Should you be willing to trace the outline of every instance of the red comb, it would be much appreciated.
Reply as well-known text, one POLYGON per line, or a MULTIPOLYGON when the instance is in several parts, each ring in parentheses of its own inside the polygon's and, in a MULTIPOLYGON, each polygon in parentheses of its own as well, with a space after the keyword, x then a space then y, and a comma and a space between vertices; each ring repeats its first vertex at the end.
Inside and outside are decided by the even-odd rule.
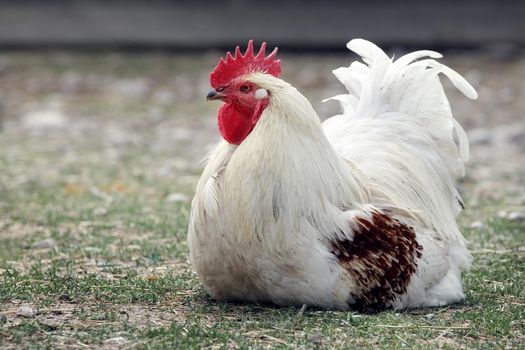
POLYGON ((281 72, 281 61, 275 59, 278 49, 276 48, 267 56, 265 58, 266 42, 263 42, 257 55, 254 55, 253 40, 250 40, 246 51, 244 55, 241 54, 239 46, 236 47, 235 52, 235 56, 232 56, 230 52, 228 52, 225 60, 222 56, 217 66, 210 75, 210 82, 212 87, 217 89, 218 88, 226 85, 232 80, 247 73, 254 72, 263 72, 278 77, 281 72))

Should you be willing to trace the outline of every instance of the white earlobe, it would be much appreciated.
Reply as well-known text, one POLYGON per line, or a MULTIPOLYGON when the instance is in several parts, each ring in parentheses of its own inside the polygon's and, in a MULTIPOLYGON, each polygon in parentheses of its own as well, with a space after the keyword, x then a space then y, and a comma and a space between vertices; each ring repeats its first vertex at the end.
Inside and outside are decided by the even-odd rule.
POLYGON ((268 93, 266 89, 260 88, 255 91, 255 98, 258 99, 262 99, 268 96, 268 93))

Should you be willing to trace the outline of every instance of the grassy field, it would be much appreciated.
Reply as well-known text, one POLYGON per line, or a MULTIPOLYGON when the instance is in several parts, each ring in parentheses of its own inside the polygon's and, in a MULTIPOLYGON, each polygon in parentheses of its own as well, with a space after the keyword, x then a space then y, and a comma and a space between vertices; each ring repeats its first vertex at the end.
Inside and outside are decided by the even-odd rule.
MULTIPOLYGON (((329 312, 321 310, 217 303, 209 298, 189 266, 186 232, 191 196, 202 167, 200 160, 218 139, 214 118, 216 106, 202 102, 207 89, 207 72, 215 61, 215 54, 199 56, 97 54, 15 53, 0 56, 0 98, 4 104, 3 129, 0 133, 0 349, 30 348, 138 348, 354 348, 525 348, 525 221, 525 173, 522 144, 474 142, 470 174, 460 185, 468 206, 460 221, 475 258, 472 271, 465 275, 466 301, 462 305, 402 312, 389 311, 371 315, 348 312, 329 312), (495 156, 504 151, 504 160, 495 156)), ((287 80, 300 87, 313 102, 341 91, 329 75, 329 70, 348 61, 348 57, 294 57, 284 58, 287 80)), ((507 101, 480 99, 481 106, 462 104, 458 109, 462 122, 481 133, 477 120, 469 116, 506 103, 505 112, 499 114, 501 124, 513 125, 525 114, 519 102, 507 101)), ((501 64, 501 71, 486 74, 473 83, 485 86, 485 91, 498 91, 502 82, 495 77, 502 71, 518 80, 523 73, 524 62, 501 64)), ((486 62, 457 57, 453 61, 474 79, 486 62)), ((516 81, 513 99, 525 95, 522 80, 516 81)), ((488 130, 499 136, 498 122, 491 122, 488 130)), ((314 105, 322 112, 330 113, 332 107, 314 105)))

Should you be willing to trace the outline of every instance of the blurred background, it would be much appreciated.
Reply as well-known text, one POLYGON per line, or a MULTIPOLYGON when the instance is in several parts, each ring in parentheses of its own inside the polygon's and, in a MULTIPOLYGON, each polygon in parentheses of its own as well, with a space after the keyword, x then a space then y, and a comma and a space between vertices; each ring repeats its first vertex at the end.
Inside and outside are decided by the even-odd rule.
POLYGON ((114 47, 143 49, 147 48, 204 50, 215 47, 231 47, 232 43, 252 38, 268 41, 299 50, 341 49, 341 45, 351 37, 366 36, 369 40, 391 44, 408 45, 476 47, 523 44, 525 26, 523 19, 525 5, 520 0, 468 0, 460 1, 446 0, 438 1, 408 0, 401 3, 387 0, 359 1, 343 1, 297 0, 285 1, 269 0, 263 1, 219 0, 183 1, 153 0, 149 1, 131 0, 20 0, 14 1, 0 0, 0 41, 3 46, 23 48, 56 46, 82 48, 114 47))
MULTIPOLYGON (((186 347, 208 347, 220 343, 230 348, 251 340, 257 344, 295 347, 265 334, 270 328, 291 330, 290 344, 308 340, 313 347, 322 344, 368 344, 368 348, 414 346, 479 348, 491 344, 504 348, 520 347, 523 342, 523 264, 525 253, 525 0, 288 1, 34 0, 0 0, 0 348, 12 349, 41 347, 58 348, 142 348, 153 336, 158 343, 180 341, 186 347), (326 317, 335 322, 326 326, 320 313, 298 318, 296 309, 287 312, 222 306, 210 302, 189 265, 186 237, 191 198, 203 167, 202 159, 221 139, 216 127, 218 102, 204 102, 209 88, 209 75, 222 55, 251 39, 279 47, 284 79, 296 87, 309 99, 323 120, 339 112, 336 102, 321 103, 322 99, 346 92, 330 71, 358 59, 344 45, 356 36, 372 40, 395 57, 416 49, 436 49, 446 56, 440 60, 462 74, 480 92, 478 101, 467 100, 443 78, 455 117, 465 128, 472 144, 466 177, 457 183, 467 208, 457 219, 475 257, 473 271, 466 275, 467 304, 426 315, 386 314, 378 323, 424 324, 422 331, 408 325, 402 338, 391 328, 384 328, 384 334, 369 327, 372 316, 359 319, 330 313, 326 317), (230 329, 216 328, 214 323, 226 325, 230 329)), ((280 333, 267 333, 281 339, 280 333)))
POLYGON ((395 57, 414 49, 437 49, 445 54, 444 62, 466 77, 479 92, 479 101, 469 101, 452 88, 448 90, 455 116, 466 128, 472 142, 472 157, 467 176, 459 185, 469 208, 462 224, 475 228, 483 227, 485 218, 500 217, 523 221, 525 200, 525 2, 508 0, 424 1, 242 1, 80 0, 14 1, 0 0, 0 226, 4 243, 26 231, 30 247, 35 227, 42 229, 41 239, 52 236, 47 229, 90 220, 113 220, 121 215, 123 223, 138 215, 155 217, 161 209, 181 213, 184 222, 193 190, 202 168, 201 160, 220 138, 215 126, 218 103, 205 103, 204 97, 209 89, 208 76, 222 54, 251 38, 280 47, 284 79, 301 90, 324 119, 338 112, 338 106, 321 100, 344 91, 330 71, 356 59, 344 46, 352 38, 361 37, 374 41, 395 57))

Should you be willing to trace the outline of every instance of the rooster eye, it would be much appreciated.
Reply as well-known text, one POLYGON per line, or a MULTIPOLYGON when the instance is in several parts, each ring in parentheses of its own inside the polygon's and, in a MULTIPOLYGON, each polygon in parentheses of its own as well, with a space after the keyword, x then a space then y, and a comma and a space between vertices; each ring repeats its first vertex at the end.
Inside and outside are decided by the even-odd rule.
POLYGON ((220 86, 216 89, 217 92, 221 92, 226 88, 224 86, 220 86))
POLYGON ((244 93, 248 93, 251 89, 252 88, 248 85, 243 85, 240 87, 240 91, 244 93))

